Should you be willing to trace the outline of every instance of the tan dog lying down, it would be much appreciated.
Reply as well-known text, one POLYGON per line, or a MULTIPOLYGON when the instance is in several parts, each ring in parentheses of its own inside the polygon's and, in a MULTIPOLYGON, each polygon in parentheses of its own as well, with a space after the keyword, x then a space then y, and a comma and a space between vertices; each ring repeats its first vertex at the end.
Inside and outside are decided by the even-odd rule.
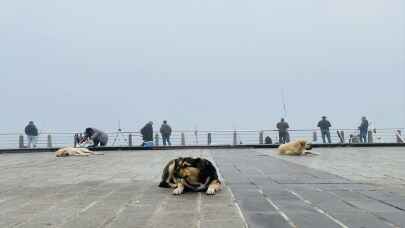
POLYGON ((310 154, 315 155, 320 155, 315 153, 313 153, 305 150, 311 150, 312 148, 312 146, 304 140, 298 140, 292 142, 280 145, 278 149, 280 155, 298 155, 296 156, 302 155, 306 155, 310 154))
POLYGON ((58 157, 76 156, 81 156, 98 155, 102 155, 102 153, 98 153, 88 150, 90 149, 84 148, 80 148, 66 147, 60 149, 55 152, 57 158, 58 157))

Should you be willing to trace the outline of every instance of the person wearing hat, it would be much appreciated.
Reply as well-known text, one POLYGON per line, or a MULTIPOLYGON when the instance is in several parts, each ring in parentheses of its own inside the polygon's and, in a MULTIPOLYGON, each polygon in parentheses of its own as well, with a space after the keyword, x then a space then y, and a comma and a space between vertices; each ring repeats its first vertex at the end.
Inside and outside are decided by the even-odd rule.
POLYGON ((331 138, 329 128, 331 127, 331 123, 328 121, 326 116, 322 116, 322 120, 319 121, 317 126, 320 128, 323 142, 325 145, 326 141, 326 136, 329 144, 331 144, 331 138))
POLYGON ((32 147, 36 148, 37 141, 38 135, 39 135, 38 130, 33 121, 29 121, 28 125, 25 128, 25 134, 27 135, 28 143, 27 145, 29 149, 30 148, 32 147))

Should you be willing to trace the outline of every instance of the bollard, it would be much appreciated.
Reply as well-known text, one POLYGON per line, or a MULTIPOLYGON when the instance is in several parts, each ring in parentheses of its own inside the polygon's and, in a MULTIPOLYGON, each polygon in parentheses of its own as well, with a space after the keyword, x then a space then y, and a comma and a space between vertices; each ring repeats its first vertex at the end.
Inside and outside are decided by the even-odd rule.
POLYGON ((128 146, 131 147, 133 146, 132 138, 132 134, 129 134, 128 137, 128 146))
POLYGON ((19 147, 20 149, 24 148, 24 137, 25 136, 21 135, 19 137, 19 147))
POLYGON ((181 136, 181 145, 184 146, 186 145, 185 139, 185 135, 182 131, 181 136))
POLYGON ((259 144, 264 144, 264 135, 263 131, 260 131, 259 136, 259 144))
POLYGON ((52 148, 52 137, 53 136, 49 135, 47 137, 47 148, 52 148))
POLYGON ((159 146, 159 134, 155 134, 155 146, 159 146))
POLYGON ((237 133, 235 130, 233 133, 233 145, 237 145, 237 133))
POLYGON ((317 131, 313 131, 313 142, 317 142, 317 131))
POLYGON ((212 134, 210 133, 208 133, 207 137, 207 141, 208 145, 211 145, 212 141, 212 134))
POLYGON ((368 143, 373 143, 373 133, 370 129, 368 132, 368 143))

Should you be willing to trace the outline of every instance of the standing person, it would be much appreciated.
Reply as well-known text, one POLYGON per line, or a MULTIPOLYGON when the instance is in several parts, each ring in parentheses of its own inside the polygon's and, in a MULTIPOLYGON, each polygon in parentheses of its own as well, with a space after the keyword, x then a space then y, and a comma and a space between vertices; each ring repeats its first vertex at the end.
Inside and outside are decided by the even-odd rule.
POLYGON ((361 120, 361 124, 358 128, 360 131, 360 142, 363 143, 368 143, 368 139, 367 139, 369 123, 367 119, 363 116, 361 120))
POLYGON ((170 147, 171 145, 170 138, 172 131, 171 127, 169 126, 171 125, 168 125, 166 120, 164 120, 162 125, 160 129, 160 132, 162 136, 163 141, 163 145, 166 146, 168 144, 170 147))
POLYGON ((279 131, 279 143, 282 144, 290 142, 289 131, 288 133, 289 125, 285 120, 283 117, 281 120, 276 126, 279 131))
POLYGON ((316 125, 320 128, 323 142, 325 145, 326 141, 326 136, 329 144, 331 144, 331 138, 329 128, 332 126, 330 122, 328 121, 326 116, 322 116, 322 120, 318 122, 318 125, 316 125))
POLYGON ((108 142, 108 135, 104 132, 95 128, 86 128, 84 133, 84 137, 82 139, 80 143, 82 143, 90 139, 91 140, 93 141, 93 145, 89 146, 91 147, 104 146, 106 146, 108 142))
POLYGON ((143 146, 153 146, 153 123, 154 122, 150 121, 141 129, 141 133, 143 138, 143 146))
POLYGON ((27 146, 29 147, 27 148, 32 148, 30 147, 36 148, 37 141, 38 137, 38 130, 33 121, 29 121, 28 125, 25 128, 25 133, 27 136, 28 142, 27 146))

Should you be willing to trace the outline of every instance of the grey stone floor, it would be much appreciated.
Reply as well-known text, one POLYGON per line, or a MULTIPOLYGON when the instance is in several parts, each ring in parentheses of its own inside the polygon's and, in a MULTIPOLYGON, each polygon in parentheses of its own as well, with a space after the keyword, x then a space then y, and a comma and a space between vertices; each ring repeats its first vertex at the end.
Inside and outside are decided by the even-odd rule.
POLYGON ((239 149, 235 150, 199 150, 107 152, 103 155, 88 157, 79 157, 57 158, 51 153, 17 154, 0 154, 0 227, 179 227, 195 228, 281 227, 405 227, 405 199, 402 178, 405 155, 403 148, 378 148, 378 151, 363 149, 318 149, 321 156, 311 158, 289 157, 280 157, 272 150, 239 149), (217 196, 208 196, 202 193, 188 193, 181 196, 172 196, 169 190, 157 188, 164 163, 177 156, 200 156, 208 158, 216 164, 225 183, 224 189, 217 196), (390 175, 395 181, 385 179, 382 173, 390 175))

